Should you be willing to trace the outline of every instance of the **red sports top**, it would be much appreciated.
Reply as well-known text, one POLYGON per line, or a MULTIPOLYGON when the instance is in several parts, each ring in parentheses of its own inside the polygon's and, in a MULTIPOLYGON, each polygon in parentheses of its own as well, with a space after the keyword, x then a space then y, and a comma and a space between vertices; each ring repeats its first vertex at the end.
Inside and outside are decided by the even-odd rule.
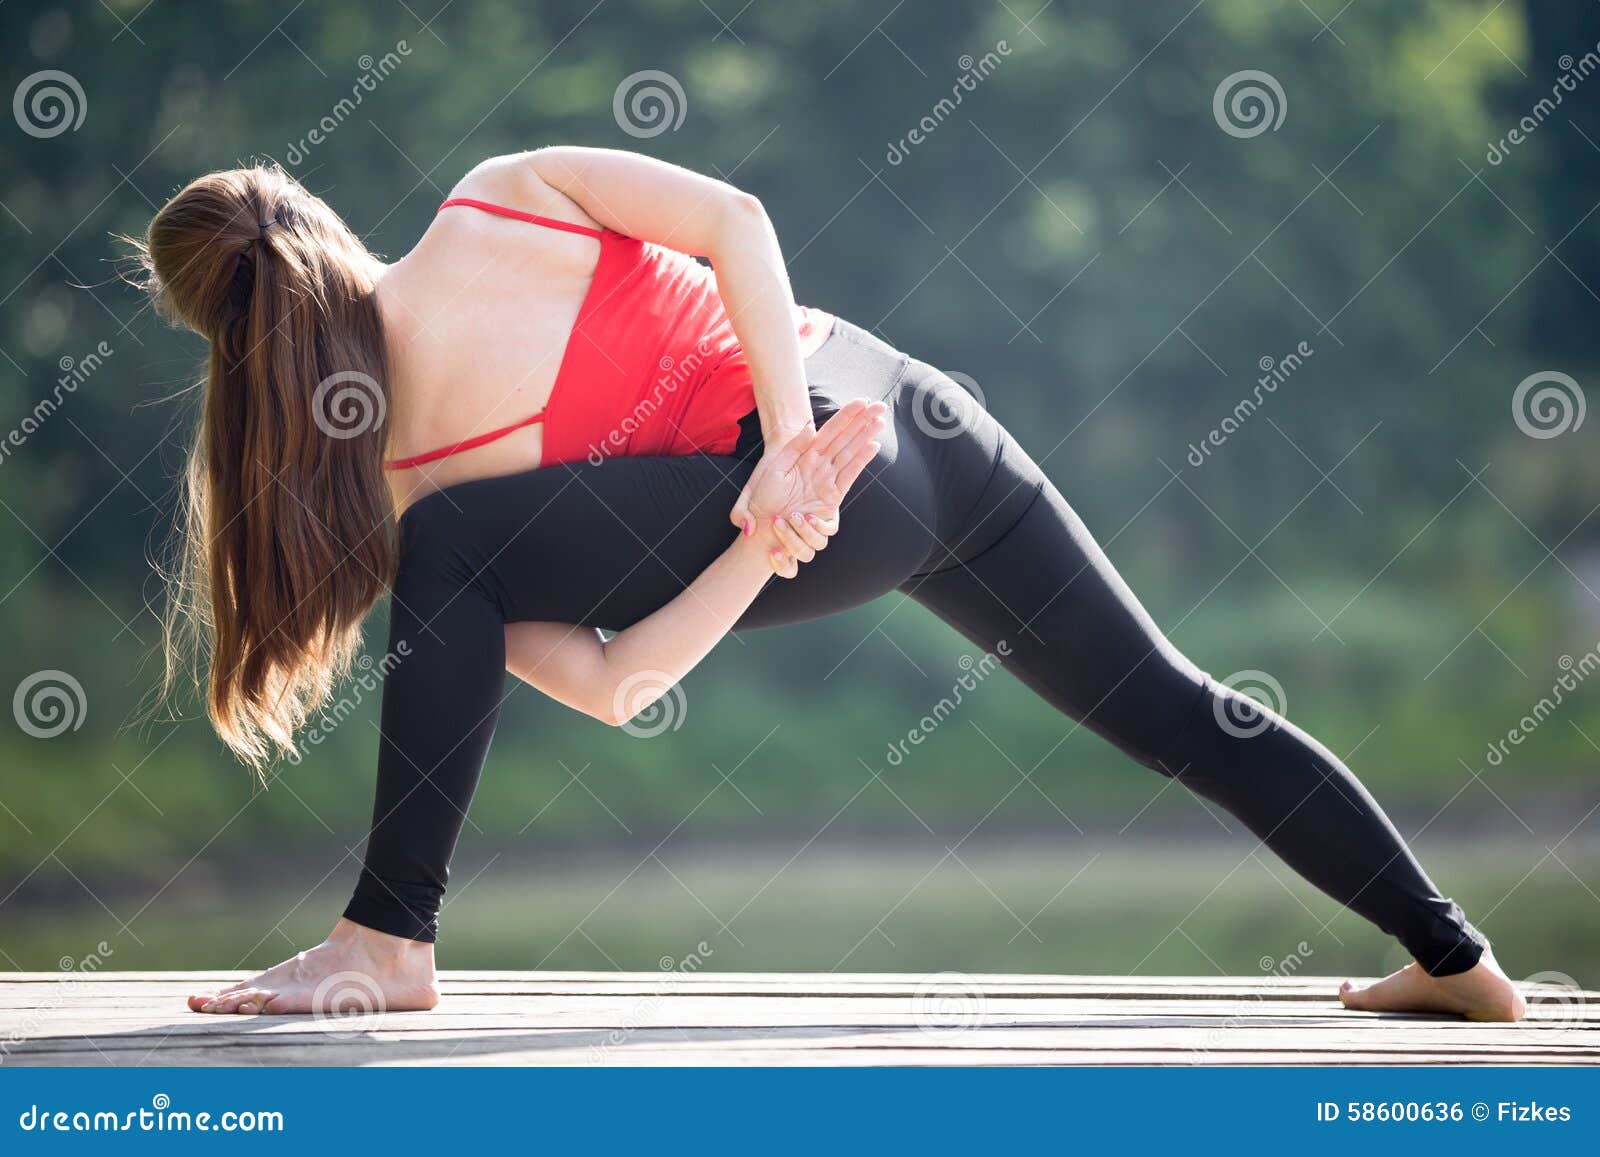
MULTIPOLYGON (((545 424, 541 466, 624 455, 727 454, 735 447, 740 420, 756 409, 751 374, 709 268, 682 253, 613 232, 556 220, 469 198, 451 198, 439 207, 461 206, 598 239, 601 249, 593 279, 581 306, 544 410, 514 423, 417 456, 385 462, 386 470, 408 469, 479 447, 536 422, 545 424)), ((819 347, 831 328, 831 315, 797 306, 796 323, 804 353, 819 347)))

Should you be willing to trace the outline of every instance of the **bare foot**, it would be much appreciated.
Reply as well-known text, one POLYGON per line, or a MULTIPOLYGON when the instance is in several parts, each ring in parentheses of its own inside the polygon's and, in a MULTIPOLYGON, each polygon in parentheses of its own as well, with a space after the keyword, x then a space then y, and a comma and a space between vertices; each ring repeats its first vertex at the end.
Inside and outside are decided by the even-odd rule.
POLYGON ((1359 986, 1348 979, 1342 984, 1339 996, 1345 1007, 1353 1010, 1383 1012, 1425 1012, 1455 1014, 1476 1021, 1516 1022, 1526 1015, 1526 1004, 1522 995, 1499 967, 1492 954, 1486 951, 1476 966, 1466 972, 1444 977, 1431 977, 1415 962, 1380 980, 1359 986))
POLYGON ((432 944, 405 940, 340 919, 325 942, 240 983, 210 994, 188 996, 190 1010, 206 1013, 271 1014, 304 1013, 362 1014, 431 1009, 439 1002, 432 944))

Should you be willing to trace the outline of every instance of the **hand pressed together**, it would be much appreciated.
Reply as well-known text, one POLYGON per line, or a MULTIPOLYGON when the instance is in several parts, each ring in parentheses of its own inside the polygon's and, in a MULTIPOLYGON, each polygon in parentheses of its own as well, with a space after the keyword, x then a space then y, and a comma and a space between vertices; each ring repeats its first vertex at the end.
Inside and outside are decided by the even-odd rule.
POLYGON ((800 563, 812 561, 839 527, 839 506, 849 489, 878 452, 887 409, 886 404, 854 399, 830 417, 820 429, 806 428, 763 455, 729 517, 746 535, 767 534, 774 571, 783 578, 795 577, 800 563))

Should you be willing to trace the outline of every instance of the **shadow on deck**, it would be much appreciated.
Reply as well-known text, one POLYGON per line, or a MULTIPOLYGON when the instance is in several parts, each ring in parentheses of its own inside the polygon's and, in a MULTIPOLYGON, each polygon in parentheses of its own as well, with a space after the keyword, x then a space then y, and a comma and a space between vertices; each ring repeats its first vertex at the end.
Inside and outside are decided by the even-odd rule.
MULTIPOLYGON (((443 974, 444 1001, 432 1012, 329 1016, 221 1017, 188 1013, 183 996, 238 977, 215 973, 106 973, 94 974, 0 973, 0 1057, 15 1065, 835 1065, 1600 1064, 1600 993, 1543 985, 1527 987, 1531 1016, 1520 1025, 1479 1025, 1442 1017, 1347 1013, 1335 997, 1338 981, 1326 978, 1083 977, 1030 975, 457 972, 443 974)), ((352 988, 350 1005, 362 1008, 364 993, 352 988)))

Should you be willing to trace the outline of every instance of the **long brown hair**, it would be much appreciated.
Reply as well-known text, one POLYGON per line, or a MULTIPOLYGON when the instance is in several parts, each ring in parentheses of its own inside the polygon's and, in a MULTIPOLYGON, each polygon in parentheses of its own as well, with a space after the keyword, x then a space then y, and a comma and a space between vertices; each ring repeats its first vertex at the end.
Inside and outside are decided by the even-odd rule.
POLYGON ((383 478, 386 355, 375 293, 376 261, 335 212, 276 165, 209 173, 186 186, 157 213, 139 247, 151 291, 163 312, 209 341, 200 421, 185 473, 178 554, 166 618, 166 692, 207 652, 206 707, 219 736, 241 759, 259 771, 274 755, 294 753, 293 734, 348 669, 359 643, 361 620, 388 587, 395 565, 392 500, 383 478))

